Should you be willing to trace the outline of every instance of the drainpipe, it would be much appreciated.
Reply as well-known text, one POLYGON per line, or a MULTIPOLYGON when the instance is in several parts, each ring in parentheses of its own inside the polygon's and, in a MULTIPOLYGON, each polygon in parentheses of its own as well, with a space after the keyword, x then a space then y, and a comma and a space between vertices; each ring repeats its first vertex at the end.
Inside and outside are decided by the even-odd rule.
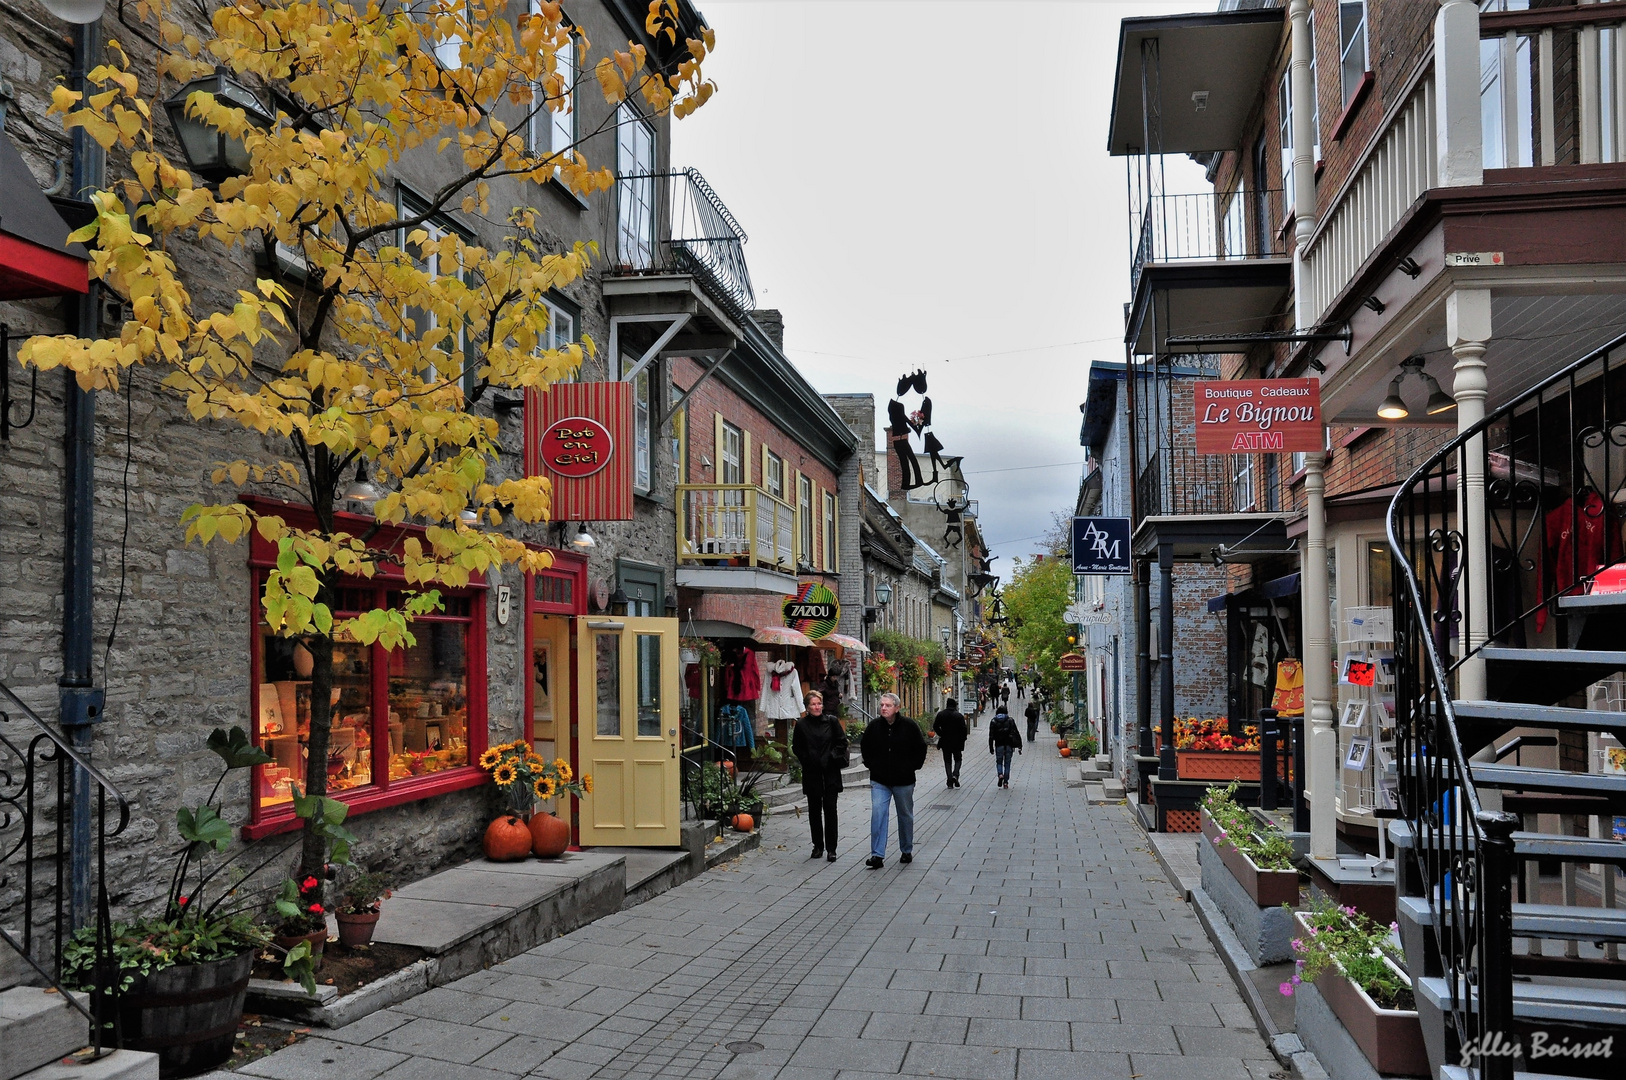
POLYGON ((1302 279, 1303 267, 1302 256, 1316 227, 1318 211, 1314 154, 1318 134, 1315 129, 1315 90, 1312 79, 1313 43, 1309 26, 1310 0, 1291 0, 1289 10, 1291 54, 1290 67, 1291 91, 1291 135, 1293 143, 1293 190, 1287 194, 1293 203, 1295 247, 1293 260, 1295 309, 1295 324, 1300 333, 1307 331, 1319 318, 1319 312, 1309 310, 1312 298, 1302 279))
MULTIPOLYGON (((93 390, 82 390, 71 372, 65 372, 63 587, 64 609, 62 628, 63 671, 59 679, 59 721, 75 750, 88 759, 91 750, 93 726, 103 715, 104 690, 93 685, 93 508, 96 396, 93 390)), ((88 924, 91 916, 93 784, 87 772, 75 766, 72 772, 70 839, 70 919, 73 930, 88 924)), ((104 186, 105 159, 101 148, 79 127, 72 132, 71 195, 77 199, 104 186)), ((75 25, 70 87, 84 91, 86 73, 94 64, 103 44, 100 23, 75 25)), ((83 338, 97 334, 99 288, 92 282, 89 291, 71 302, 70 332, 83 338)))

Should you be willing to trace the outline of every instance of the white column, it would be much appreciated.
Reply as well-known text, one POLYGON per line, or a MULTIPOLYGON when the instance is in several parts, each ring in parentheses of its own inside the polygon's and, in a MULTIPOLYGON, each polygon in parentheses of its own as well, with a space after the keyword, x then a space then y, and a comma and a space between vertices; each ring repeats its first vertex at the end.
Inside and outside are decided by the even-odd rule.
MULTIPOLYGON (((1488 640, 1490 594, 1485 502, 1484 441, 1482 433, 1464 445, 1459 463, 1458 521, 1464 542, 1467 621, 1464 644, 1467 651, 1476 650, 1488 640)), ((1457 289, 1446 299, 1447 341, 1454 358, 1453 386, 1459 433, 1466 430, 1485 418, 1488 383, 1484 356, 1491 333, 1491 295, 1488 289, 1457 289)), ((1486 692, 1484 660, 1474 656, 1458 669, 1458 696, 1464 699, 1484 699, 1486 692)))
POLYGON ((1304 683, 1306 706, 1306 799, 1310 814, 1310 855, 1314 858, 1336 859, 1336 796, 1338 769, 1332 665, 1331 617, 1327 566, 1324 491, 1325 452, 1306 454, 1305 487, 1307 499, 1305 549, 1301 564, 1301 620, 1305 646, 1304 683))
POLYGON ((1288 13, 1291 29, 1291 133, 1293 144, 1293 189, 1285 195, 1292 200, 1295 226, 1294 275, 1295 325, 1301 331, 1310 327, 1320 314, 1316 300, 1305 286, 1302 257, 1317 223, 1317 200, 1314 155, 1316 141, 1314 100, 1315 90, 1312 79, 1313 42, 1309 28, 1310 0, 1291 0, 1288 13))
POLYGON ((1476 0, 1442 0, 1436 17, 1434 39, 1437 112, 1438 181, 1441 187, 1479 185, 1483 178, 1483 158, 1480 93, 1481 89, 1479 11, 1476 0))

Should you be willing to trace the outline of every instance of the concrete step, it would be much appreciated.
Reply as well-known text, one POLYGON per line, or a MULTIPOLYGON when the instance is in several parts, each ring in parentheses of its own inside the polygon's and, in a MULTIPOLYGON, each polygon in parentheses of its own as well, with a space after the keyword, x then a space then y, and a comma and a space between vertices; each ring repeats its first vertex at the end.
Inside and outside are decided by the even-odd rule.
POLYGON ((34 987, 15 987, 0 993, 0 1080, 11 1080, 69 1055, 87 1044, 90 1023, 61 994, 34 987))
POLYGON ((84 1063, 56 1061, 24 1074, 19 1080, 160 1080, 158 1054, 125 1049, 108 1052, 100 1059, 84 1063))
MULTIPOLYGON (((762 794, 764 808, 770 811, 779 810, 795 805, 805 803, 806 798, 799 784, 780 788, 762 794)), ((856 765, 842 771, 843 786, 848 789, 867 784, 869 777, 869 770, 861 765, 856 765)))

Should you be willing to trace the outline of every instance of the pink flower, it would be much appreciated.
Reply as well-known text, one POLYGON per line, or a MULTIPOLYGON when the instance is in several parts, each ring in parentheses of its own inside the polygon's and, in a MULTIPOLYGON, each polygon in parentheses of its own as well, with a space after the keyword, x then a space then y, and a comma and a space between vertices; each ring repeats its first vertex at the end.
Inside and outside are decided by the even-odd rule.
POLYGON ((1279 987, 1280 995, 1289 997, 1293 996, 1294 990, 1294 983, 1290 982, 1282 982, 1279 987))
POLYGON ((1305 951, 1305 945, 1302 939, 1295 938, 1290 942, 1291 948, 1296 951, 1305 951))
POLYGON ((1389 928, 1393 932, 1398 932, 1399 930, 1398 921, 1392 921, 1389 928))
POLYGON ((1346 916, 1353 917, 1357 915, 1357 910, 1352 906, 1345 906, 1341 909, 1346 916))
POLYGON ((1298 974, 1294 974, 1290 981, 1292 985, 1299 985, 1302 981, 1300 976, 1298 974))

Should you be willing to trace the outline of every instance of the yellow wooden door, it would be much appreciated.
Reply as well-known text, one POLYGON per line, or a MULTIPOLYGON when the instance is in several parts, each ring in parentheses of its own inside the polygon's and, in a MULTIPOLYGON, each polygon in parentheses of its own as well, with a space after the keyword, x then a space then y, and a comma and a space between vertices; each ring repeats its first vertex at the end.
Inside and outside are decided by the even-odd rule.
POLYGON ((581 800, 579 835, 583 846, 677 847, 681 842, 678 688, 678 620, 665 618, 615 617, 578 621, 578 693, 577 748, 579 769, 592 777, 594 792, 581 800))

